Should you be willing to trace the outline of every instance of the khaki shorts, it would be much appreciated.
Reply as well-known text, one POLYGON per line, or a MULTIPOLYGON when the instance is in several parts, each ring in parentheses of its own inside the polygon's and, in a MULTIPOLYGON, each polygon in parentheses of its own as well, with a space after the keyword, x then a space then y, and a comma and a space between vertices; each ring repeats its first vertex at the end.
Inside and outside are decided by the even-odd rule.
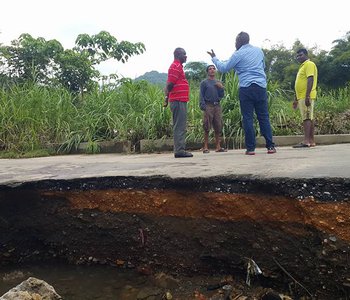
POLYGON ((315 99, 310 99, 311 106, 306 106, 305 103, 305 99, 299 99, 298 101, 298 105, 301 115, 303 121, 306 120, 313 120, 314 118, 314 105, 315 99))
POLYGON ((212 127, 214 129, 215 133, 220 134, 221 134, 223 125, 222 118, 222 110, 220 105, 214 105, 206 103, 206 109, 203 114, 203 128, 205 132, 209 132, 212 127))

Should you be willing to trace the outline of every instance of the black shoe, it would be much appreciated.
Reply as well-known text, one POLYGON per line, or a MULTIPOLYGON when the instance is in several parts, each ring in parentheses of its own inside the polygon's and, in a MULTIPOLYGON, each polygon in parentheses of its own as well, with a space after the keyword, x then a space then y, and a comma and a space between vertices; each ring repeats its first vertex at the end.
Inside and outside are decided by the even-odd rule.
POLYGON ((179 152, 174 154, 174 157, 177 158, 192 157, 193 157, 193 154, 189 152, 183 151, 184 152, 179 152))

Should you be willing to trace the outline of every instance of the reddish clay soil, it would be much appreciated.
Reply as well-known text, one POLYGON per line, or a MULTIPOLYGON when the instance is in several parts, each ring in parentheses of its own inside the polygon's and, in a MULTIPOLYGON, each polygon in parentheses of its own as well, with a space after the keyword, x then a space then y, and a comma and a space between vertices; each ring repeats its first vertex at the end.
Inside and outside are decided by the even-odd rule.
MULTIPOLYGON (((273 196, 244 194, 210 193, 187 192, 182 193, 174 190, 104 190, 100 191, 72 192, 64 193, 64 198, 69 200, 73 209, 96 209, 103 212, 121 212, 159 216, 168 216, 186 218, 203 218, 224 221, 242 221, 253 220, 258 223, 265 222, 297 223, 303 226, 308 225, 326 234, 335 235, 340 239, 350 242, 350 202, 335 202, 331 203, 319 202, 312 197, 301 200, 294 200, 279 196, 273 196)), ((296 235, 304 235, 299 230, 290 233, 296 235)))

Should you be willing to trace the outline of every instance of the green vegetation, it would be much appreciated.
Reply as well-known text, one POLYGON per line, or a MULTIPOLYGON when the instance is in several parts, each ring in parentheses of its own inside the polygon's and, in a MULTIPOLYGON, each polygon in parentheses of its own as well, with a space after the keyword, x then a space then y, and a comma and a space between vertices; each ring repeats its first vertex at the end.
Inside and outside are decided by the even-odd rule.
MULTIPOLYGON (((77 148, 81 142, 88 142, 88 153, 98 153, 99 149, 97 142, 109 140, 129 140, 137 150, 140 139, 150 139, 171 138, 172 134, 170 108, 162 108, 163 94, 162 88, 144 81, 135 82, 129 81, 111 90, 107 87, 101 90, 96 89, 86 95, 83 101, 76 102, 76 98, 65 89, 51 88, 30 84, 0 90, 0 148, 12 158, 16 152, 20 157, 24 152, 34 156, 35 151, 45 150, 48 155, 54 151, 60 153, 68 153, 73 149, 77 148)), ((317 120, 316 130, 317 134, 337 133, 349 133, 350 127, 350 85, 340 89, 327 92, 320 91, 320 96, 316 102, 317 120)), ((292 110, 292 95, 269 85, 269 106, 274 135, 302 134, 301 122, 299 113, 292 110)), ((225 77, 226 95, 223 101, 224 123, 224 138, 233 142, 237 148, 243 140, 243 133, 238 98, 238 80, 231 72, 225 77)), ((188 107, 188 141, 195 141, 202 140, 203 136, 202 123, 202 113, 199 108, 199 89, 197 84, 191 83, 191 100, 188 107)))
MULTIPOLYGON (((122 62, 126 61, 130 55, 142 53, 144 45, 125 42, 117 43, 116 39, 104 31, 95 36, 80 35, 77 40, 77 45, 74 49, 64 50, 57 41, 47 41, 24 35, 11 46, 0 46, 0 156, 4 158, 45 156, 60 153, 68 153, 77 148, 82 142, 87 143, 86 153, 96 153, 100 152, 99 141, 131 141, 133 148, 137 150, 141 139, 164 139, 172 137, 171 113, 169 108, 163 109, 163 89, 161 84, 153 84, 145 80, 118 79, 115 75, 103 80, 110 83, 99 86, 94 80, 99 75, 94 66, 100 62, 113 57, 122 62)), ((338 134, 350 132, 350 38, 348 34, 345 39, 336 41, 334 48, 328 55, 323 51, 313 55, 313 59, 318 63, 320 83, 316 105, 316 134, 338 134), (321 70, 332 70, 331 74, 323 74, 321 70)), ((302 134, 302 124, 299 113, 292 109, 293 92, 291 90, 298 66, 293 57, 293 50, 288 50, 283 47, 277 47, 265 51, 267 62, 269 109, 274 135, 287 135, 302 134)), ((229 147, 240 147, 243 140, 243 133, 238 96, 238 80, 233 72, 222 76, 226 93, 223 100, 224 138, 229 147)), ((199 107, 199 83, 205 62, 187 63, 185 70, 190 80, 190 101, 188 107, 188 142, 201 141, 203 137, 202 122, 202 113, 199 107)))
POLYGON ((62 45, 56 40, 47 41, 40 37, 36 39, 28 34, 23 34, 16 40, 12 41, 11 46, 3 46, 0 44, 0 85, 23 84, 30 82, 34 82, 41 85, 65 87, 71 92, 82 97, 84 93, 89 91, 96 87, 96 81, 100 76, 100 72, 95 67, 100 63, 110 59, 115 59, 123 63, 127 62, 130 57, 134 55, 139 55, 145 51, 145 46, 141 43, 132 43, 125 41, 118 42, 116 38, 105 31, 102 31, 95 35, 81 34, 76 38, 75 46, 71 49, 64 49, 62 45))

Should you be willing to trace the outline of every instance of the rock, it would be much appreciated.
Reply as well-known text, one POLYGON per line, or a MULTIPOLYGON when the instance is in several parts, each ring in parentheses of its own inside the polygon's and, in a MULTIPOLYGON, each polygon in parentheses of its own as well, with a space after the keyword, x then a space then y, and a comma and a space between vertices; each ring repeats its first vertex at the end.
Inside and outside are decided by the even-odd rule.
POLYGON ((331 242, 336 242, 337 240, 338 239, 334 236, 329 236, 329 240, 333 241, 331 242))
MULTIPOLYGON (((19 291, 11 295, 9 295, 9 298, 5 298, 4 299, 23 300, 41 300, 43 299, 40 295, 35 293, 31 294, 29 292, 19 291)), ((2 296, 0 299, 3 299, 3 298, 2 296)))
POLYGON ((53 287, 44 281, 33 277, 29 277, 29 278, 7 292, 7 293, 0 297, 0 300, 59 300, 63 298, 55 292, 53 287))
POLYGON ((173 299, 172 294, 168 291, 167 291, 164 296, 163 298, 166 300, 172 300, 173 299))

